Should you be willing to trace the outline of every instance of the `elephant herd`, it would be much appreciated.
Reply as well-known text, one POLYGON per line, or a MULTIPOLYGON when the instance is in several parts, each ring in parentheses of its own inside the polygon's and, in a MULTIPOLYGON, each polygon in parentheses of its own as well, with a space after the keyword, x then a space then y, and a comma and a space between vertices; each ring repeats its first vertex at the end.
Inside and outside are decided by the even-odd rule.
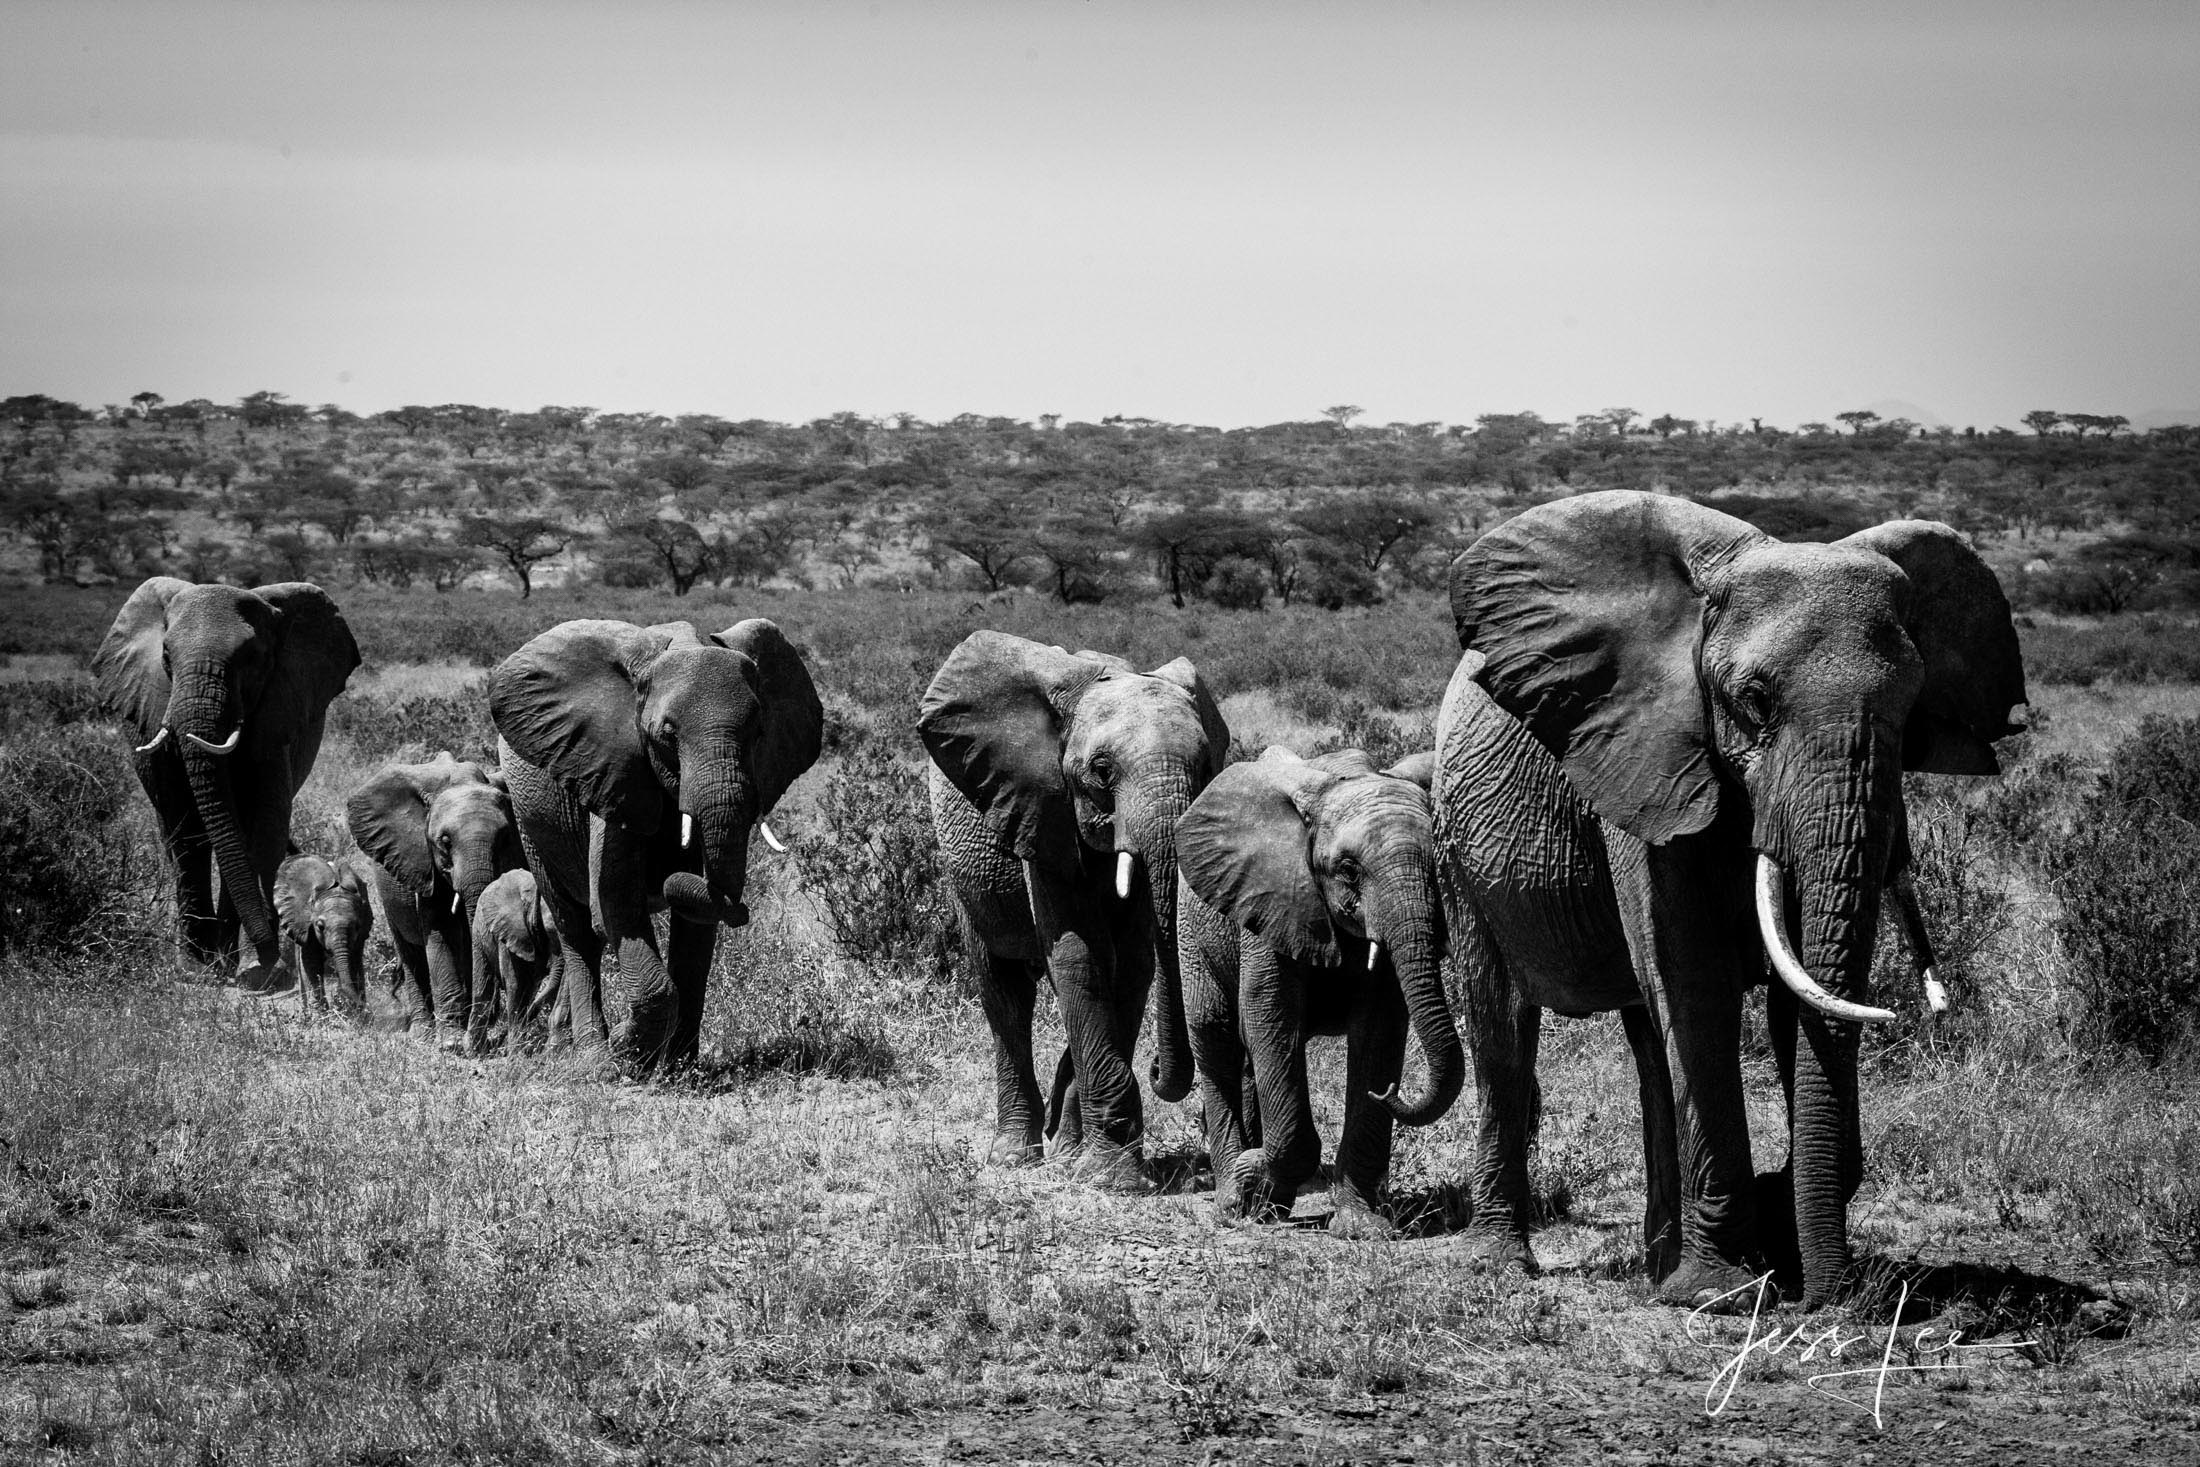
MULTIPOLYGON (((939 667, 918 709, 932 821, 994 1051, 994 1163, 1056 1159, 1103 1189, 1145 1187, 1143 1099, 1132 1058, 1151 999, 1154 1096, 1171 1103, 1198 1091, 1220 1209, 1233 1217, 1278 1217, 1321 1172, 1305 1054, 1310 1035, 1344 1037, 1347 1091, 1329 1188, 1333 1232, 1377 1237, 1394 1129, 1445 1115, 1473 1075, 1477 1098, 1470 1243, 1497 1266, 1534 1271, 1527 1162, 1540 1101, 1535 1066, 1541 1015, 1618 1011, 1638 1069, 1646 1184, 1644 1247, 1661 1299, 1697 1305, 1736 1289, 1781 1255, 1808 1306, 1836 1297, 1851 1273, 1846 1209, 1861 1180, 1858 1025, 1891 1017, 1867 992, 1883 891, 1893 891, 1932 1002, 1944 1002, 1911 887, 1902 773, 1989 774, 2025 688, 2012 616, 1992 571, 1945 525, 1894 521, 1831 544, 1784 544, 1719 511, 1662 495, 1609 491, 1540 505, 1485 533, 1450 569, 1450 605, 1462 653, 1437 714, 1436 747, 1381 769, 1357 749, 1303 759, 1280 747, 1234 765, 1220 704, 1189 659, 1141 672, 1119 657, 975 631, 939 667), (1742 1001, 1761 982, 1788 1121, 1785 1170, 1763 1179, 1753 1169, 1741 1069, 1742 1001), (1056 994, 1067 1046, 1042 1086, 1031 1031, 1042 977, 1056 994), (1425 1077, 1402 1092, 1409 1037, 1422 1050, 1425 1077)), ((184 945, 256 982, 288 962, 308 1002, 360 1003, 360 951, 377 907, 401 959, 400 1006, 450 1045, 483 1048, 530 1025, 638 1071, 692 1063, 718 927, 739 926, 750 835, 821 749, 822 707, 801 656, 768 620, 706 634, 685 623, 564 622, 515 650, 489 680, 498 767, 441 757, 377 770, 346 801, 358 857, 286 856, 291 801, 315 761, 324 712, 360 659, 342 615, 316 586, 229 588, 155 578, 130 597, 94 660, 103 693, 125 722, 173 864, 184 945), (604 1002, 607 955, 622 1001, 604 1002)))

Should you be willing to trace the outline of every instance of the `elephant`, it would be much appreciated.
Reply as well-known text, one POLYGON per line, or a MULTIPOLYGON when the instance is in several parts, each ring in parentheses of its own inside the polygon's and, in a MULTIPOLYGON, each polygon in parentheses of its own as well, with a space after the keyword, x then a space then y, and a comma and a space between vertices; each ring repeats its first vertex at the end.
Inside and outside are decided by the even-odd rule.
POLYGON ((932 814, 974 984, 994 1039, 997 1121, 989 1158, 1014 1165, 1040 1160, 1047 1132, 1078 1175, 1111 1190, 1144 1188, 1144 1114, 1132 1060, 1149 990, 1157 991, 1154 1093, 1172 1103, 1190 1093, 1193 1079, 1178 968, 1175 829, 1185 810, 1226 762, 1230 734, 1215 700, 1187 658, 1141 674, 1120 657, 1046 646, 1009 634, 984 629, 970 634, 946 659, 923 695, 917 728, 933 765, 927 782, 932 814), (1068 1039, 1048 1104, 1043 1108, 1032 1060, 1031 1026, 1042 969, 1053 984, 1068 1039))
POLYGON ((484 980, 475 973, 472 931, 475 910, 484 892, 499 875, 524 865, 511 799, 499 772, 441 751, 431 761, 391 763, 373 772, 347 797, 346 816, 353 838, 372 865, 372 879, 399 962, 393 994, 409 1027, 434 1036, 443 1048, 479 1051, 494 1007, 475 1013, 473 995, 484 980))
POLYGON ((1464 1057, 1446 993, 1428 783, 1433 761, 1423 755, 1379 772, 1363 750, 1346 749, 1307 760, 1273 747, 1258 760, 1225 768, 1192 803, 1178 825, 1180 956, 1191 1044, 1198 1069, 1219 1209, 1226 1216, 1287 1216, 1299 1187, 1319 1170, 1320 1144, 1311 1113, 1305 1048, 1308 1035, 1344 1035, 1348 1044, 1345 1113, 1330 1192, 1333 1232, 1360 1238, 1394 1235, 1377 1209, 1390 1158, 1394 1122, 1428 1125, 1446 1113, 1464 1084, 1464 1057), (1399 1094, 1409 1019, 1429 1066, 1425 1092, 1409 1099, 1399 1094))
POLYGON ((669 1073, 694 1063, 718 927, 746 924, 745 881, 751 828, 778 847, 764 819, 822 750, 823 707, 801 656, 773 622, 754 617, 712 634, 680 621, 646 628, 611 620, 570 620, 539 634, 505 659, 491 676, 490 706, 522 839, 561 944, 561 990, 576 1047, 635 1071, 669 1073), (602 1003, 601 968, 607 946, 615 960, 628 1011, 608 1029, 602 1003), (670 909, 669 951, 661 954, 651 914, 670 909))
POLYGON ((532 872, 523 867, 502 873, 484 890, 472 913, 473 973, 472 1013, 497 1016, 501 1020, 505 1050, 516 1050, 525 1030, 543 1020, 554 1045, 559 1034, 561 947, 532 872))
POLYGON ((263 987, 279 962, 279 936, 272 906, 272 882, 290 844, 290 810, 318 755, 326 710, 361 661, 351 630, 333 601, 318 585, 290 581, 249 590, 162 576, 146 580, 125 600, 91 664, 102 699, 132 736, 134 766, 155 812, 172 871, 181 939, 190 957, 212 966, 235 957, 237 982, 263 987))
POLYGON ((287 857, 278 869, 272 892, 281 933, 283 966, 295 977, 303 1007, 309 1012, 335 1011, 356 1018, 366 1014, 362 957, 373 926, 373 914, 365 879, 351 860, 332 861, 314 854, 287 857))
POLYGON ((1538 1011, 1621 1011, 1641 1076, 1650 1200, 1646 1239, 1665 1300, 1702 1305, 1753 1279, 1756 1194, 1739 1059, 1742 997, 1772 969, 1767 1016, 1788 1113, 1787 1192, 1806 1308, 1834 1298, 1851 1270, 1846 1211, 1863 1172, 1857 1089, 1858 1024, 1893 1017, 1866 995, 1883 887, 1907 892, 1903 771, 1980 775, 1999 771, 1992 747, 2027 696, 2013 620, 1996 577, 1954 530, 1930 521, 1891 521, 1831 544, 1786 544, 1708 506, 1648 493, 1612 490, 1536 507, 1488 531, 1452 564, 1449 595, 1463 655, 1440 710, 1435 792, 1439 879, 1485 1119, 1474 1179, 1477 1225, 1499 1257, 1530 1269, 1525 1165, 1538 1011))

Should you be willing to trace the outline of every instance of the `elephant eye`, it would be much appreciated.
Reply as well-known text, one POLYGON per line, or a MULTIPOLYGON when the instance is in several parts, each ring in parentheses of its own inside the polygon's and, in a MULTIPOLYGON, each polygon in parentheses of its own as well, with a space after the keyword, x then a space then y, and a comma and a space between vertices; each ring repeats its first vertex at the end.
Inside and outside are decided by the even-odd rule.
POLYGON ((1103 754, 1094 757, 1088 765, 1088 778, 1096 786, 1103 789, 1113 786, 1115 769, 1112 759, 1103 754))
POLYGON ((1734 696, 1734 710, 1739 719, 1754 733, 1762 732, 1771 721, 1774 713, 1774 705, 1771 691, 1763 682, 1752 680, 1742 684, 1734 696))
POLYGON ((678 734, 678 725, 676 719, 668 715, 661 719, 657 731, 659 738, 666 741, 676 741, 678 734))

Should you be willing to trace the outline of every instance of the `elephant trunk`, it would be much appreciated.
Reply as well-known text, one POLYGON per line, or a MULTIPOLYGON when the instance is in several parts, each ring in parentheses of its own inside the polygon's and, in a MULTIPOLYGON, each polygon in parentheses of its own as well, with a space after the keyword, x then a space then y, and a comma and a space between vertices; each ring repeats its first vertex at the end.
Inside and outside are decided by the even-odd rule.
POLYGON ((1154 1051, 1150 1082, 1158 1100, 1174 1103, 1191 1094, 1195 1077, 1184 1005, 1177 942, 1177 882, 1176 829, 1195 792, 1187 772, 1172 768, 1141 781, 1130 818, 1123 822, 1127 839, 1124 850, 1134 850, 1144 863, 1153 922, 1156 974, 1152 1004, 1154 1051))
POLYGON ((1368 934, 1387 948, 1428 1070, 1427 1086, 1419 1095, 1405 1099, 1396 1086, 1379 1098, 1400 1123, 1411 1126, 1429 1125, 1449 1111, 1463 1088, 1465 1069, 1463 1047, 1445 991, 1441 969, 1442 942, 1436 916, 1438 909, 1428 851, 1424 848, 1397 855, 1371 869, 1372 890, 1385 894, 1368 934))
MULTIPOLYGON (((1790 1156, 1806 1306, 1822 1305, 1839 1291, 1850 1268, 1846 1209, 1863 1176, 1858 1081, 1859 1019, 1891 1014, 1864 1006, 1878 922, 1880 896, 1895 812, 1900 804, 1898 748, 1866 727, 1842 740, 1833 760, 1815 760, 1814 794, 1784 832, 1802 941, 1799 955, 1784 954, 1784 940, 1768 944, 1776 969, 1786 957, 1836 1001, 1823 1005, 1799 988, 1800 1043, 1795 1048, 1792 1079, 1790 1156)), ((1784 928, 1785 902, 1775 905, 1784 928)))
POLYGON ((333 1001, 336 1007, 347 1012, 357 1011, 364 1006, 363 955, 365 936, 351 921, 331 921, 323 937, 324 945, 331 957, 339 991, 333 1001))
POLYGON ((175 670, 167 723, 182 736, 182 754, 191 791, 212 847, 223 886, 260 964, 271 968, 277 957, 277 932, 268 899, 252 862, 229 761, 235 754, 237 729, 225 729, 231 709, 226 668, 216 662, 191 664, 175 670), (230 753, 212 752, 226 745, 230 753))

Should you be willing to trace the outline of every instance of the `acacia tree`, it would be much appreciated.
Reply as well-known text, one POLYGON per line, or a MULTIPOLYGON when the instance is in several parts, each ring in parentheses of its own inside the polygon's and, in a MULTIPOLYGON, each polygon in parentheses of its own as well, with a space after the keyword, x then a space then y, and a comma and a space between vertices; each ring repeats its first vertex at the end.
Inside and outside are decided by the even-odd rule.
POLYGON ((659 568, 677 596, 685 597, 697 581, 712 573, 716 557, 711 544, 694 525, 685 519, 644 516, 626 520, 614 527, 613 538, 659 568))
POLYGON ((461 521, 463 543, 489 551, 501 560, 518 582, 523 600, 531 597, 533 567, 564 552, 577 533, 570 527, 537 515, 491 514, 471 514, 461 521))
POLYGON ((1864 431, 1881 420, 1879 414, 1867 409, 1861 409, 1841 412, 1834 415, 1836 420, 1848 424, 1853 436, 1861 436, 1864 431))
POLYGON ((1034 554, 1028 530, 1033 507, 1025 498, 996 487, 971 501, 953 506, 935 505, 915 518, 913 526, 937 551, 959 556, 975 566, 990 591, 999 591, 1034 554))
POLYGON ((1393 493, 1327 500, 1298 514, 1297 522, 1308 534, 1372 576, 1378 575, 1385 561, 1428 531, 1436 518, 1426 504, 1393 493))

